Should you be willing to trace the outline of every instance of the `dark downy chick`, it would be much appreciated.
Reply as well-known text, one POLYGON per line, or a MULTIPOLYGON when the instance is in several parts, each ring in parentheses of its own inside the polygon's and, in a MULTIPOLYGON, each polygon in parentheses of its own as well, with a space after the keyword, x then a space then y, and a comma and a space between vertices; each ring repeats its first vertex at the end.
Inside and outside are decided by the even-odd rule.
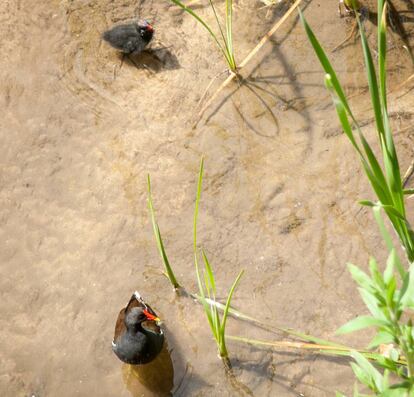
POLYGON ((102 38, 113 47, 128 55, 131 54, 138 54, 143 51, 151 40, 154 32, 152 25, 148 21, 145 20, 136 22, 116 26, 103 33, 102 38))

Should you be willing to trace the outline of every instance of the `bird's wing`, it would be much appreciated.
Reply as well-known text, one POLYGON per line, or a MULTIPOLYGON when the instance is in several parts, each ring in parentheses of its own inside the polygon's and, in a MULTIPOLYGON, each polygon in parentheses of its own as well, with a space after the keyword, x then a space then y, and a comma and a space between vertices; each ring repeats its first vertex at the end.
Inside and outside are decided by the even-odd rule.
POLYGON ((124 47, 124 51, 128 52, 132 52, 136 51, 137 47, 137 41, 136 37, 130 37, 126 42, 124 47))
POLYGON ((119 314, 117 320, 115 327, 114 338, 113 346, 115 342, 120 336, 121 336, 123 332, 125 332, 126 327, 125 324, 125 315, 126 309, 122 309, 119 314))
POLYGON ((155 321, 143 321, 141 324, 142 328, 147 331, 149 331, 156 334, 162 334, 163 332, 161 328, 157 325, 155 321))

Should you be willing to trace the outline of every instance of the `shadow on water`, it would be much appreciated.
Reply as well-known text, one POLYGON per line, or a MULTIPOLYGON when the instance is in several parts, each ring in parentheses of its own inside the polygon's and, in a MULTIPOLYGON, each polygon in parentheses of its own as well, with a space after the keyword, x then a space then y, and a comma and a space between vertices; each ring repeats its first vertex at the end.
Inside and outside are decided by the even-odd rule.
POLYGON ((198 389, 202 389, 209 385, 193 373, 191 364, 185 360, 172 333, 170 333, 166 330, 166 341, 168 338, 168 344, 164 343, 163 349, 157 357, 151 362, 145 365, 132 365, 124 364, 122 367, 122 377, 126 388, 130 393, 132 397, 150 396, 155 397, 183 396, 187 395, 190 383, 191 393, 198 389))
MULTIPOLYGON (((277 351, 270 355, 268 359, 261 363, 245 361, 246 360, 232 360, 233 376, 235 377, 234 373, 250 373, 253 378, 259 377, 267 374, 268 381, 274 383, 287 392, 292 393, 297 387, 306 386, 329 392, 322 387, 303 380, 310 374, 310 367, 314 364, 316 360, 343 366, 349 368, 349 363, 353 359, 346 357, 331 356, 312 353, 308 353, 288 351, 277 351), (300 364, 302 370, 298 373, 290 375, 282 375, 281 373, 287 374, 283 368, 294 366, 300 364)), ((259 347, 250 346, 251 352, 264 350, 259 347)))
POLYGON ((151 48, 145 50, 139 54, 133 55, 135 54, 127 55, 119 54, 120 59, 124 58, 123 59, 125 64, 131 67, 135 67, 138 69, 146 69, 153 73, 158 73, 164 70, 175 70, 181 68, 180 64, 176 55, 172 52, 166 47, 160 47, 158 48, 151 48))
POLYGON ((244 383, 239 380, 238 379, 232 367, 228 368, 225 368, 226 379, 228 380, 229 384, 234 392, 241 396, 254 396, 254 394, 252 390, 244 383))
POLYGON ((170 354, 166 342, 161 352, 151 363, 144 365, 132 365, 124 364, 122 367, 122 376, 126 387, 133 397, 137 397, 150 393, 155 396, 170 396, 174 385, 174 369, 170 354))
MULTIPOLYGON (((398 10, 391 0, 387 0, 387 26, 392 33, 396 34, 403 44, 401 45, 407 52, 410 57, 412 63, 414 66, 414 56, 411 45, 409 42, 410 31, 409 33, 403 24, 414 23, 414 18, 407 15, 402 11, 398 10)), ((351 33, 334 49, 334 51, 354 44, 358 35, 357 32, 357 22, 356 18, 352 25, 351 33)), ((378 13, 369 9, 363 7, 360 13, 361 17, 361 22, 368 21, 376 28, 378 24, 378 13)), ((408 8, 414 8, 412 1, 409 0, 404 2, 406 3, 408 8)), ((412 12, 409 9, 408 12, 412 12)))
MULTIPOLYGON (((272 56, 276 57, 281 66, 285 72, 283 76, 277 76, 269 75, 265 77, 258 75, 260 69, 268 60, 267 56, 260 59, 244 79, 238 81, 228 93, 215 105, 206 118, 204 122, 208 123, 219 111, 229 99, 232 99, 236 111, 238 115, 249 129, 259 136, 267 138, 275 138, 279 131, 280 127, 276 113, 280 110, 284 111, 290 109, 296 112, 305 122, 304 130, 308 132, 309 136, 307 148, 306 152, 311 150, 313 125, 310 115, 305 106, 300 106, 300 109, 296 109, 295 102, 299 101, 305 97, 302 86, 297 80, 295 73, 295 68, 287 58, 281 49, 281 45, 290 35, 291 31, 295 28, 299 21, 299 16, 294 18, 289 27, 280 38, 272 38, 268 41, 272 46, 272 56), (288 79, 294 93, 294 99, 290 100, 283 97, 276 91, 278 84, 278 80, 283 78, 288 79), (256 125, 254 119, 258 119, 266 114, 269 116, 271 122, 266 127, 266 134, 263 133, 263 128, 256 125), (241 91, 243 89, 246 97, 240 101, 240 105, 236 105, 233 97, 236 92, 241 91), (250 114, 252 103, 256 103, 263 111, 259 114, 250 114), (248 104, 248 108, 243 110, 242 104, 248 104)), ((306 9, 310 2, 303 5, 302 10, 306 9)))

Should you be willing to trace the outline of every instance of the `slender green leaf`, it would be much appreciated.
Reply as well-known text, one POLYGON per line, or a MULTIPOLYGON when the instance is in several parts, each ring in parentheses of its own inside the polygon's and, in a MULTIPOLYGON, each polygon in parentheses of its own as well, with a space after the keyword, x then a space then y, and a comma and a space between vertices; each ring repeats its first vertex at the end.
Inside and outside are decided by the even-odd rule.
POLYGON ((345 95, 340 84, 336 74, 325 52, 308 24, 301 11, 299 10, 300 19, 304 27, 306 33, 310 42, 313 47, 316 54, 323 68, 328 75, 329 73, 332 83, 332 85, 336 93, 343 103, 346 110, 351 116, 354 120, 351 110, 349 106, 345 95))
POLYGON ((221 331, 221 332, 224 336, 226 323, 231 301, 234 291, 238 284, 244 272, 245 271, 241 270, 230 289, 227 299, 222 318, 221 331))
POLYGON ((386 296, 387 306, 392 310, 394 310, 394 297, 397 286, 396 281, 396 280, 393 276, 387 286, 386 292, 386 296))
MULTIPOLYGON (((361 367, 354 363, 350 363, 352 369, 357 379, 363 384, 371 388, 373 387, 373 383, 371 378, 370 377, 361 367)), ((356 394, 357 395, 359 396, 359 393, 356 394)), ((354 392, 354 397, 355 395, 355 393, 354 392)))
POLYGON ((202 252, 202 256, 204 261, 205 267, 207 271, 208 278, 208 282, 211 287, 213 294, 214 297, 216 293, 216 288, 214 274, 212 269, 205 252, 203 248, 202 252))
POLYGON ((201 158, 199 171, 199 175, 198 179, 196 196, 194 213, 193 222, 194 233, 193 242, 193 246, 196 259, 197 257, 197 222, 198 218, 199 206, 201 195, 202 184, 203 176, 204 162, 204 158, 201 158))
POLYGON ((371 277, 375 284, 379 290, 384 290, 385 286, 381 273, 379 272, 378 265, 375 259, 376 258, 370 257, 369 262, 369 266, 371 274, 371 277))
MULTIPOLYGON (((387 104, 386 99, 387 98, 386 91, 386 8, 382 7, 383 8, 378 8, 378 52, 379 74, 380 90, 380 96, 382 103, 383 110, 387 108, 387 104)), ((379 7, 381 7, 380 3, 379 7)))
POLYGON ((150 211, 152 223, 153 228, 159 253, 162 259, 165 268, 166 274, 171 283, 175 289, 179 288, 180 286, 177 280, 169 262, 168 257, 166 253, 161 234, 159 227, 156 220, 155 212, 152 199, 150 175, 148 173, 147 177, 148 199, 148 206, 150 211))
POLYGON ((338 334, 343 334, 352 332, 373 326, 378 327, 382 327, 387 325, 387 322, 373 317, 367 316, 359 316, 350 321, 339 328, 336 332, 338 334))
POLYGON ((338 117, 341 123, 343 129, 345 133, 351 142, 352 144, 359 154, 362 160, 364 160, 364 157, 354 137, 353 131, 349 121, 346 109, 347 104, 343 102, 337 94, 337 92, 334 87, 334 83, 330 74, 325 74, 325 86, 327 87, 331 94, 332 99, 336 109, 338 117))
POLYGON ((408 281, 406 285, 406 287, 402 288, 400 297, 400 301, 404 308, 409 308, 414 309, 414 264, 412 264, 409 271, 407 275, 408 281))
POLYGON ((364 272, 358 267, 352 264, 348 264, 348 269, 350 272, 352 277, 362 288, 366 289, 370 289, 374 286, 373 285, 371 278, 364 272))
POLYGON ((370 312, 376 319, 380 319, 381 320, 386 321, 386 317, 385 316, 379 308, 378 305, 378 301, 374 295, 367 290, 365 289, 360 288, 360 293, 363 300, 365 304, 370 312))
POLYGON ((373 210, 374 216, 378 225, 382 236, 384 241, 385 241, 388 251, 392 251, 394 247, 393 244, 391 237, 388 232, 385 226, 383 219, 381 215, 381 208, 377 206, 373 208, 373 210))
POLYGON ((363 355, 356 351, 353 351, 351 354, 359 366, 371 380, 371 384, 375 387, 374 391, 378 392, 382 391, 382 375, 363 355))
POLYGON ((372 349, 377 347, 382 344, 386 344, 393 343, 394 341, 394 336, 390 333, 386 331, 378 331, 374 337, 371 341, 368 346, 368 349, 372 349))
POLYGON ((232 0, 226 0, 226 44, 228 51, 228 55, 232 65, 232 70, 236 70, 236 66, 234 58, 233 41, 232 28, 233 8, 233 4, 232 0))
POLYGON ((377 81, 375 69, 371 54, 366 37, 364 28, 361 23, 357 12, 357 19, 359 27, 362 45, 367 73, 368 83, 371 96, 371 100, 373 107, 376 123, 377 129, 380 136, 384 136, 384 127, 382 117, 378 86, 377 81))
POLYGON ((383 391, 382 393, 377 396, 379 397, 413 397, 413 392, 410 392, 409 386, 409 382, 407 382, 407 386, 397 387, 393 386, 393 387, 383 391))
POLYGON ((386 267, 383 274, 383 277, 385 284, 389 284, 389 283, 393 277, 394 273, 395 266, 397 259, 397 255, 394 248, 392 248, 389 254, 387 261, 386 267))
MULTIPOLYGON (((379 207, 374 207, 373 210, 374 216, 377 223, 379 227, 382 237, 386 244, 387 248, 390 253, 392 253, 394 249, 393 243, 390 235, 385 226, 383 219, 381 215, 381 208, 379 207)), ((398 255, 394 254, 394 263, 402 279, 404 279, 405 275, 405 270, 399 259, 398 255)))
POLYGON ((369 200, 361 200, 360 202, 359 200, 359 204, 364 206, 373 207, 377 206, 379 204, 369 200))
POLYGON ((170 0, 174 3, 196 19, 209 33, 214 40, 226 59, 227 62, 229 62, 228 60, 226 51, 220 43, 217 37, 208 24, 193 10, 182 3, 181 1, 177 0, 170 0))

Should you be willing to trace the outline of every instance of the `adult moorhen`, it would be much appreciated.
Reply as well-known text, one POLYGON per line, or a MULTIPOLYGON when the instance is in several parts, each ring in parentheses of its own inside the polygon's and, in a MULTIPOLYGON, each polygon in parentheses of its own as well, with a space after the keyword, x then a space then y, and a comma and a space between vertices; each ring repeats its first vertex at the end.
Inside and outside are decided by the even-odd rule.
POLYGON ((126 307, 120 311, 116 324, 114 339, 112 343, 112 348, 114 352, 120 360, 128 364, 136 365, 149 363, 159 354, 163 346, 164 340, 164 335, 163 330, 158 326, 160 320, 150 306, 146 304, 138 292, 135 291, 126 307))

